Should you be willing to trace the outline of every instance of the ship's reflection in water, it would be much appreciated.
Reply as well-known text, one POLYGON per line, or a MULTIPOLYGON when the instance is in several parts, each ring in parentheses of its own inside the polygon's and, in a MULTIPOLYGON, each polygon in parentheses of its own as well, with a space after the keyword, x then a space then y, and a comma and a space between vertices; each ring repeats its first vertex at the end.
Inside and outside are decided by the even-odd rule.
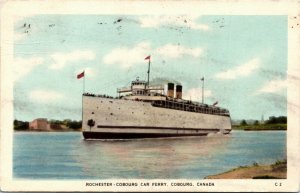
MULTIPOLYGON (((214 155, 220 155, 227 151, 227 145, 232 139, 231 135, 214 134, 209 136, 203 137, 168 138, 160 139, 118 140, 120 141, 101 141, 97 140, 85 141, 83 140, 80 146, 82 155, 78 156, 77 161, 81 163, 84 171, 93 177, 108 178, 193 178, 200 178, 206 176, 207 172, 203 168, 214 167, 212 164, 218 156, 214 155)), ((210 169, 210 175, 212 169, 210 169)))

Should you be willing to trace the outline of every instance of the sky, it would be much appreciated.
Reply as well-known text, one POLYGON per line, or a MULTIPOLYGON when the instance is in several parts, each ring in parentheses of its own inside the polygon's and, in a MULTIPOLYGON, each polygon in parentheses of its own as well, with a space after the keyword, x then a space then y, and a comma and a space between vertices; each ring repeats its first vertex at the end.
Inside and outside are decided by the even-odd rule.
POLYGON ((147 73, 148 63, 144 58, 151 54, 151 68, 150 81, 167 80, 175 82, 180 82, 183 86, 183 98, 201 101, 201 78, 204 77, 204 102, 211 105, 218 100, 218 106, 229 109, 232 119, 252 119, 261 120, 262 116, 266 119, 270 116, 287 116, 287 16, 273 16, 183 15, 37 15, 29 15, 25 17, 14 17, 14 57, 13 61, 14 79, 14 118, 19 120, 30 121, 36 118, 81 120, 81 96, 83 89, 83 79, 77 79, 76 75, 85 70, 85 92, 117 96, 116 89, 122 87, 129 86, 131 81, 137 77, 147 81, 147 73))

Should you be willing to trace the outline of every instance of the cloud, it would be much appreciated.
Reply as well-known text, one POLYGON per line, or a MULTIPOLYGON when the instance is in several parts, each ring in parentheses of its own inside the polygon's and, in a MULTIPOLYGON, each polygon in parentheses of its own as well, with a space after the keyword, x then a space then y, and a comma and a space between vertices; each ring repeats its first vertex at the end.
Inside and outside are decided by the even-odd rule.
MULTIPOLYGON (((202 99, 202 88, 192 88, 184 92, 183 93, 183 98, 188 100, 190 99, 194 101, 201 101, 202 99)), ((211 90, 204 90, 204 96, 205 98, 210 97, 214 96, 213 95, 211 90)))
POLYGON ((32 71, 35 68, 40 65, 44 62, 44 59, 40 57, 22 58, 18 57, 14 59, 14 79, 16 81, 20 80, 22 78, 32 71))
POLYGON ((257 91, 256 92, 255 94, 268 93, 276 93, 283 90, 287 88, 287 81, 286 79, 282 80, 283 79, 278 79, 276 80, 268 81, 264 86, 257 91))
POLYGON ((163 56, 163 57, 172 58, 180 58, 184 55, 189 55, 195 57, 195 58, 200 56, 202 54, 203 50, 200 48, 188 48, 183 46, 170 44, 167 44, 159 48, 157 48, 157 53, 163 56))
MULTIPOLYGON (((104 56, 103 61, 106 64, 115 64, 119 65, 124 68, 128 68, 133 66, 137 64, 142 64, 144 59, 147 55, 151 54, 152 56, 160 56, 166 58, 177 59, 182 57, 185 56, 199 57, 203 53, 203 49, 198 47, 193 48, 181 46, 180 45, 168 44, 165 45, 157 48, 152 48, 150 43, 148 42, 142 42, 132 47, 122 47, 113 49, 111 52, 104 56)), ((155 57, 154 57, 150 59, 155 61, 155 57)))
POLYGON ((215 75, 216 78, 223 79, 236 79, 236 78, 250 75, 252 72, 259 68, 261 62, 260 59, 256 58, 249 61, 244 64, 238 66, 232 69, 228 70, 224 72, 221 72, 215 75))
POLYGON ((103 61, 106 64, 118 64, 122 66, 120 67, 127 68, 133 66, 133 65, 141 63, 144 58, 151 53, 150 49, 151 51, 150 43, 146 42, 142 42, 132 47, 122 47, 114 49, 111 52, 104 56, 103 61))
POLYGON ((165 16, 149 16, 141 17, 139 20, 142 28, 150 28, 167 27, 185 27, 197 30, 202 30, 206 31, 210 29, 211 28, 207 25, 198 23, 195 21, 200 17, 198 16, 193 15, 177 16, 167 16, 163 15, 165 16))
POLYGON ((55 53, 50 56, 54 62, 55 63, 51 64, 49 68, 54 70, 58 70, 63 68, 64 66, 73 62, 84 60, 89 60, 87 61, 94 60, 95 58, 95 54, 93 51, 87 50, 77 50, 67 53, 55 53))
POLYGON ((34 90, 29 93, 29 97, 32 101, 42 103, 47 103, 57 101, 65 97, 60 92, 48 90, 34 90))

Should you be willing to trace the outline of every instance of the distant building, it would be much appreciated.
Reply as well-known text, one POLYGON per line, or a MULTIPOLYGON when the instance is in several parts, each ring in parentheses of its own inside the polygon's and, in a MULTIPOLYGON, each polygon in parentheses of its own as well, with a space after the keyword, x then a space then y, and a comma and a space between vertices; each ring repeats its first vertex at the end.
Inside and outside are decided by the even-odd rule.
POLYGON ((36 130, 50 130, 50 127, 48 123, 47 119, 43 118, 40 118, 36 119, 29 123, 29 129, 36 130))

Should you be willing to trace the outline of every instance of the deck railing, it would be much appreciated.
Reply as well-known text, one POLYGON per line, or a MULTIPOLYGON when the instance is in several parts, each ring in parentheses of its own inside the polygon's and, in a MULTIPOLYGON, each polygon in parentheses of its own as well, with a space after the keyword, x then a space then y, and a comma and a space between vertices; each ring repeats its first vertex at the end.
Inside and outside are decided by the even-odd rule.
POLYGON ((228 110, 217 107, 209 106, 205 104, 196 104, 189 101, 182 101, 168 100, 164 101, 162 100, 160 101, 154 101, 150 104, 152 104, 152 106, 166 108, 178 110, 185 111, 200 113, 216 115, 225 116, 230 116, 228 110))

